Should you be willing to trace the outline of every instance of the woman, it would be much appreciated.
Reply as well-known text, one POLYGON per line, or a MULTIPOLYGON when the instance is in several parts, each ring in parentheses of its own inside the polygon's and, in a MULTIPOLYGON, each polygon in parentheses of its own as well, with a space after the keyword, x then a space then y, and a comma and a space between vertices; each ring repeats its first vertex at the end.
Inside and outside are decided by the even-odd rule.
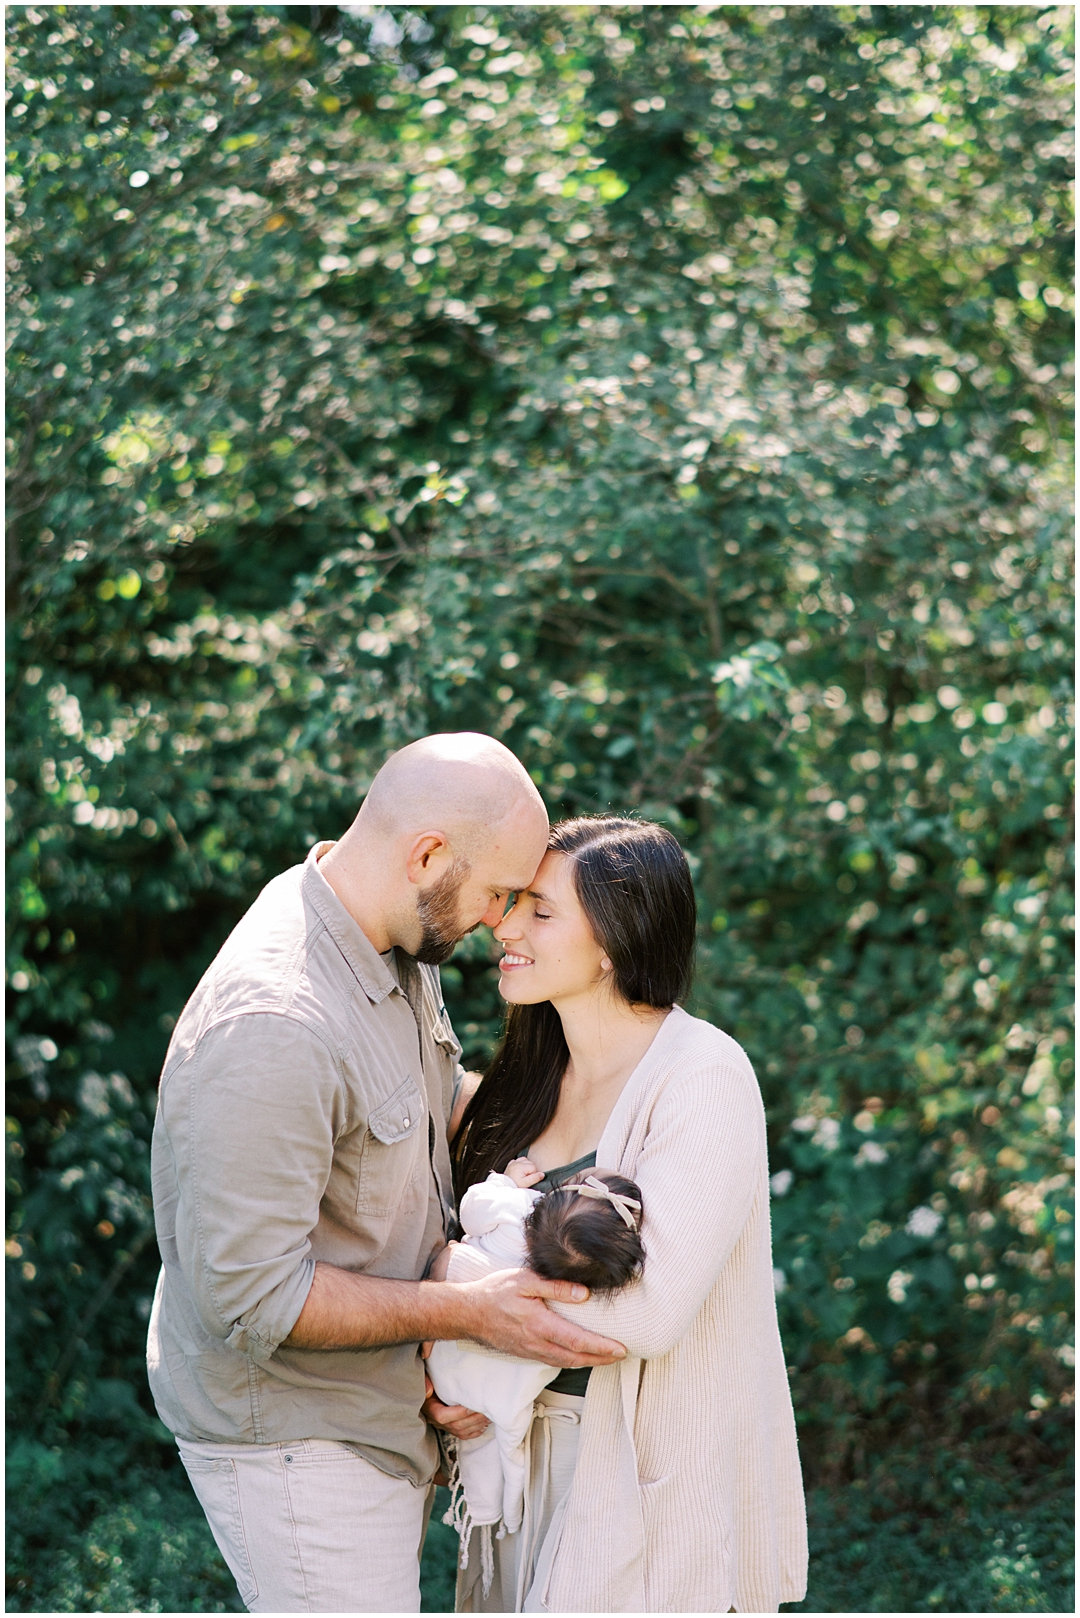
MULTIPOLYGON (((645 1259, 642 1277, 617 1295, 559 1308, 567 1317, 625 1344, 629 1357, 620 1364, 561 1374, 540 1397, 531 1434, 525 1520, 520 1531, 497 1542, 495 1577, 485 1598, 476 1556, 459 1582, 459 1611, 645 1612, 770 1611, 805 1594, 806 1533, 795 1431, 773 1294, 764 1114, 752 1067, 735 1041, 675 1005, 689 985, 696 909, 687 861, 674 837, 657 825, 604 817, 556 825, 532 889, 521 896, 494 932, 504 948, 499 985, 509 1008, 505 1037, 462 1119, 454 1144, 458 1193, 523 1154, 545 1171, 544 1190, 595 1166, 625 1175, 642 1189, 645 1259)), ((467 1279, 491 1263, 473 1248, 456 1247, 449 1278, 467 1279)))

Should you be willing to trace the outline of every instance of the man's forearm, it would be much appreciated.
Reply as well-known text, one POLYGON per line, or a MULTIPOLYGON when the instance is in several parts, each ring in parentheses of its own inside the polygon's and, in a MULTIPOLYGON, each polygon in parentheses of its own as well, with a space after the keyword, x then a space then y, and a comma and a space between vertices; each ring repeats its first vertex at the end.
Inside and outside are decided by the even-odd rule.
POLYGON ((443 1282, 413 1282, 361 1275, 319 1261, 303 1308, 284 1346, 322 1350, 365 1349, 442 1338, 465 1337, 475 1330, 475 1308, 466 1288, 443 1282))
POLYGON ((318 1350, 364 1349, 430 1340, 468 1338, 501 1352, 559 1367, 606 1364, 626 1356, 621 1344, 577 1327, 547 1307, 547 1301, 582 1302, 589 1296, 586 1288, 571 1282, 546 1280, 524 1269, 493 1272, 474 1279, 413 1282, 368 1276, 317 1262, 312 1285, 300 1314, 285 1343, 289 1347, 318 1350))

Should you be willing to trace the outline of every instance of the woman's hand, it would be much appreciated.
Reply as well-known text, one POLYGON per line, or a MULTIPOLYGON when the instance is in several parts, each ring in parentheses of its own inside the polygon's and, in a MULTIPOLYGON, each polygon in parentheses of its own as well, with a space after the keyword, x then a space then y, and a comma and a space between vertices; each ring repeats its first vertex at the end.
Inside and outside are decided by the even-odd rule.
POLYGON ((465 1406, 443 1404, 436 1395, 430 1378, 425 1374, 426 1397, 420 1411, 429 1423, 459 1439, 471 1439, 481 1436, 489 1426, 489 1419, 480 1412, 468 1410, 465 1406))

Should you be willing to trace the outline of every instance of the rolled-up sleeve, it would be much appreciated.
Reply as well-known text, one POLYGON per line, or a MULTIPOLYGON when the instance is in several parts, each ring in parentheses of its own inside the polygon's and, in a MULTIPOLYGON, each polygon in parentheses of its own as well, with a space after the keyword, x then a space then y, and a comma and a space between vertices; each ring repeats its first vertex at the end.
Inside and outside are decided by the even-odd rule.
POLYGON ((243 1015, 214 1027, 202 1037, 192 1059, 196 1066, 189 1092, 185 1146, 176 1163, 179 1194, 176 1233, 179 1262, 205 1329, 257 1362, 267 1361, 296 1324, 314 1277, 310 1240, 331 1170, 335 1139, 345 1122, 344 1090, 338 1060, 323 1040, 308 1027, 282 1014, 243 1015))

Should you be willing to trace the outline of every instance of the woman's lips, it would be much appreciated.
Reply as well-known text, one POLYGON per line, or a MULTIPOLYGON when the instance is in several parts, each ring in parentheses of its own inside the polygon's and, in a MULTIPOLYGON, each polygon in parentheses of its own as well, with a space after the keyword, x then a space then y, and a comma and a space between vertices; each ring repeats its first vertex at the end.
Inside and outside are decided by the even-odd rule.
POLYGON ((531 966, 533 963, 531 959, 508 951, 499 962, 499 971, 508 972, 523 967, 531 966))

